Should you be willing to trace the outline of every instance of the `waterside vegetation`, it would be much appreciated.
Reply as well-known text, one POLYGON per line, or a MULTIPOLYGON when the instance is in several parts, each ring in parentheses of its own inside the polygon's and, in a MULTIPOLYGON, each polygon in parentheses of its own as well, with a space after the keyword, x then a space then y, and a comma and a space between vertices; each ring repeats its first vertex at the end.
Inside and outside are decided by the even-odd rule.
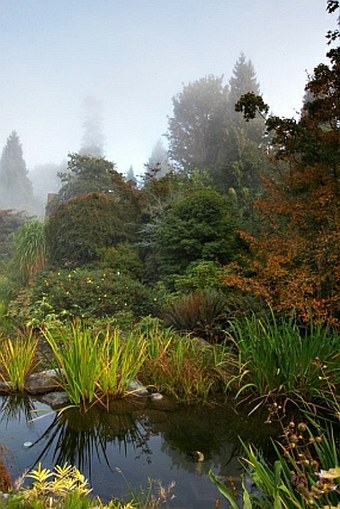
MULTIPOLYGON (((43 368, 53 368, 69 402, 85 411, 95 403, 108 408, 111 400, 131 395, 131 382, 138 380, 151 392, 162 392, 180 403, 222 404, 228 400, 248 408, 250 413, 267 408, 267 423, 274 419, 282 421, 283 435, 275 446, 277 460, 270 465, 250 443, 243 443, 246 471, 253 484, 249 488, 244 477, 239 502, 237 491, 211 473, 211 478, 233 509, 265 507, 277 509, 339 508, 339 445, 335 431, 340 419, 340 263, 339 192, 340 47, 333 47, 340 37, 339 29, 329 33, 328 63, 317 65, 305 86, 306 93, 299 120, 268 116, 269 107, 262 99, 252 64, 241 55, 228 86, 222 85, 222 78, 208 77, 186 86, 176 98, 168 132, 170 150, 166 175, 159 176, 159 166, 149 168, 139 186, 117 172, 113 163, 93 155, 69 154, 68 171, 61 175, 61 189, 49 203, 44 224, 14 211, 0 211, 0 374, 3 391, 25 392, 28 375, 43 368), (292 417, 295 412, 306 412, 310 420, 296 424, 292 417), (193 122, 187 111, 206 112, 193 122)), ((79 509, 92 506, 86 497, 76 492, 60 501, 49 498, 51 506, 79 509)), ((1 502, 7 507, 45 508, 47 499, 41 494, 36 498, 31 491, 31 502, 15 497, 1 502)), ((41 469, 35 473, 36 489, 49 480, 51 473, 41 469)), ((339 13, 339 0, 326 1, 328 13, 339 13)), ((85 480, 73 469, 72 473, 84 487, 85 480)), ((130 502, 125 507, 139 507, 130 502)))

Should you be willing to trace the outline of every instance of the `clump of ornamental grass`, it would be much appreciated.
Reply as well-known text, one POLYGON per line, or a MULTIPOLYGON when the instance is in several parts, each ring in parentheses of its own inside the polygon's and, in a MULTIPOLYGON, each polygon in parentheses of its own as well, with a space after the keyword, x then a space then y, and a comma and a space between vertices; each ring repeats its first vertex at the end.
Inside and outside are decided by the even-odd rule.
POLYGON ((128 389, 130 383, 136 379, 146 359, 147 353, 147 346, 146 342, 142 336, 137 336, 132 333, 123 338, 117 328, 112 332, 108 328, 105 335, 100 345, 98 354, 99 358, 99 371, 98 375, 97 386, 99 393, 106 397, 114 396, 119 397, 124 396, 128 389))
POLYGON ((86 405, 112 397, 120 397, 125 395, 131 382, 136 378, 147 356, 147 346, 144 337, 132 333, 124 337, 118 330, 108 327, 103 331, 96 332, 91 328, 76 322, 75 324, 58 328, 54 327, 44 330, 44 335, 51 348, 53 355, 52 363, 56 365, 61 385, 66 392, 71 403, 86 405))
POLYGON ((197 400, 206 401, 211 394, 215 393, 220 385, 220 381, 226 373, 224 364, 227 358, 227 349, 221 346, 213 347, 203 340, 186 335, 181 335, 170 329, 157 330, 148 340, 148 357, 141 371, 142 380, 147 384, 182 401, 192 401, 197 400))
POLYGON ((96 392, 98 376, 100 369, 100 365, 98 353, 100 337, 100 334, 94 335, 91 329, 87 328, 79 323, 57 327, 46 328, 43 332, 44 336, 52 351, 53 357, 53 367, 56 367, 60 381, 60 384, 67 394, 69 401, 75 405, 90 403, 94 401, 96 392))
POLYGON ((176 483, 172 482, 167 486, 163 486, 161 482, 157 480, 149 479, 147 485, 136 490, 132 488, 119 469, 118 469, 127 485, 130 501, 125 501, 114 498, 105 504, 99 497, 92 497, 88 481, 77 468, 67 463, 62 466, 56 465, 53 470, 44 467, 39 463, 37 468, 26 473, 17 480, 13 490, 4 497, 0 497, 0 509, 127 509, 156 509, 167 506, 168 502, 174 498, 173 491, 176 483), (22 487, 26 478, 32 481, 29 487, 22 487))
POLYGON ((340 501, 340 459, 333 431, 330 425, 323 432, 315 422, 308 425, 304 422, 297 423, 291 422, 284 430, 284 438, 283 443, 274 446, 277 459, 273 464, 269 463, 258 450, 251 445, 242 444, 245 455, 242 461, 246 471, 241 480, 241 490, 233 482, 219 478, 214 472, 210 471, 209 476, 220 492, 228 502, 231 509, 270 509, 274 508, 283 509, 309 509, 317 508, 330 509, 339 507, 340 501))
POLYGON ((188 334, 181 334, 171 327, 162 327, 159 320, 149 319, 142 323, 138 330, 142 331, 147 343, 147 358, 141 370, 141 376, 144 383, 172 396, 179 400, 188 401, 198 400, 202 401, 207 400, 209 396, 225 389, 231 374, 230 370, 232 367, 230 363, 231 347, 224 342, 213 346, 201 338, 196 338, 188 334))
POLYGON ((27 377, 38 365, 37 355, 37 349, 38 341, 34 336, 31 330, 24 334, 17 335, 14 339, 8 338, 0 338, 0 377, 5 383, 9 382, 12 390, 22 392, 25 390, 25 384, 27 377))
POLYGON ((183 332, 188 332, 205 339, 211 343, 215 343, 222 340, 225 336, 224 330, 225 330, 229 316, 226 296, 221 292, 209 289, 197 290, 189 294, 183 295, 169 303, 164 310, 163 314, 165 324, 183 332))
POLYGON ((268 319, 259 319, 254 316, 246 319, 232 322, 229 337, 234 345, 236 351, 235 360, 235 367, 238 373, 230 380, 230 385, 237 389, 237 397, 243 396, 252 398, 259 397, 259 406, 265 401, 289 400, 298 404, 315 403, 333 406, 336 389, 340 383, 340 364, 339 360, 340 336, 337 332, 328 330, 320 325, 311 325, 309 329, 302 332, 294 320, 284 321, 277 321, 273 315, 268 319))
POLYGON ((31 471, 21 477, 16 483, 15 490, 5 499, 0 501, 0 507, 3 509, 20 509, 24 507, 27 509, 92 509, 134 509, 137 507, 129 502, 125 503, 121 501, 110 501, 109 504, 104 504, 98 496, 96 498, 89 496, 91 492, 88 481, 80 471, 74 466, 67 463, 62 466, 56 465, 53 471, 47 468, 43 468, 39 462, 37 469, 31 471), (26 478, 31 479, 31 485, 27 488, 21 487, 26 478))

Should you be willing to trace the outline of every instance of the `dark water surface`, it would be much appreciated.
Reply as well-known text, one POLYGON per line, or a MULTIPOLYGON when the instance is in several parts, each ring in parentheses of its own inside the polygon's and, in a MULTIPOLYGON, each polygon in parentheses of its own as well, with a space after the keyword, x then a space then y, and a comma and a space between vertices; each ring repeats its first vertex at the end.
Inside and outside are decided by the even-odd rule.
POLYGON ((130 484, 136 491, 141 486, 146 487, 149 479, 161 480, 163 487, 175 480, 176 485, 172 492, 175 496, 169 506, 175 509, 214 508, 214 500, 219 497, 217 490, 207 477, 210 467, 218 474, 238 479, 241 470, 238 458, 241 453, 238 436, 261 447, 265 452, 270 449, 269 434, 274 431, 260 419, 247 418, 226 405, 212 408, 199 406, 181 407, 160 403, 151 405, 141 398, 130 401, 118 401, 111 405, 109 412, 98 406, 82 414, 77 408, 70 408, 58 414, 47 405, 32 399, 2 397, 0 401, 0 443, 6 447, 5 463, 13 480, 41 462, 44 467, 52 468, 57 464, 62 465, 67 462, 78 467, 90 482, 94 494, 107 501, 113 497, 125 497, 128 493, 130 484), (204 454, 204 462, 196 462, 193 452, 198 450, 204 454))

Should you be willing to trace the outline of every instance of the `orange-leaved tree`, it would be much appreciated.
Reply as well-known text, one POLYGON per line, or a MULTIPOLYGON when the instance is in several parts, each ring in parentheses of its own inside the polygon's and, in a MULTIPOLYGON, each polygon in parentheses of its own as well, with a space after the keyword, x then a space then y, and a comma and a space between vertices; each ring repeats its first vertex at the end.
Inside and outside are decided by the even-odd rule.
MULTIPOLYGON (((275 172, 264 181, 264 194, 255 204, 261 217, 263 226, 259 235, 255 237, 245 232, 240 233, 249 245, 252 257, 242 268, 232 265, 227 268, 225 280, 227 285, 234 286, 262 297, 277 311, 287 314, 293 311, 305 321, 314 320, 340 325, 340 203, 339 174, 340 152, 340 46, 328 51, 329 65, 321 64, 316 67, 306 86, 306 100, 299 120, 269 116, 266 120, 267 129, 274 133, 270 153, 275 165, 275 172)), ((236 105, 236 109, 242 112, 248 121, 258 113, 267 113, 268 107, 259 95, 245 94, 236 105)), ((339 2, 328 1, 327 5, 329 13, 339 9, 339 2)), ((340 38, 336 30, 328 37, 331 42, 340 38)))

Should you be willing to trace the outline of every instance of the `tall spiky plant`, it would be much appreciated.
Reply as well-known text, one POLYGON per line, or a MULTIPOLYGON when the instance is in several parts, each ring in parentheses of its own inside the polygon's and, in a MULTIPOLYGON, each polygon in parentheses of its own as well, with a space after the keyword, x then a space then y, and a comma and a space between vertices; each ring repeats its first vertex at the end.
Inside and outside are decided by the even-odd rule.
POLYGON ((12 267, 16 273, 16 277, 24 284, 29 284, 36 273, 42 269, 45 263, 46 255, 45 232, 45 227, 43 223, 38 220, 31 220, 20 227, 12 234, 12 253, 13 251, 12 267))

